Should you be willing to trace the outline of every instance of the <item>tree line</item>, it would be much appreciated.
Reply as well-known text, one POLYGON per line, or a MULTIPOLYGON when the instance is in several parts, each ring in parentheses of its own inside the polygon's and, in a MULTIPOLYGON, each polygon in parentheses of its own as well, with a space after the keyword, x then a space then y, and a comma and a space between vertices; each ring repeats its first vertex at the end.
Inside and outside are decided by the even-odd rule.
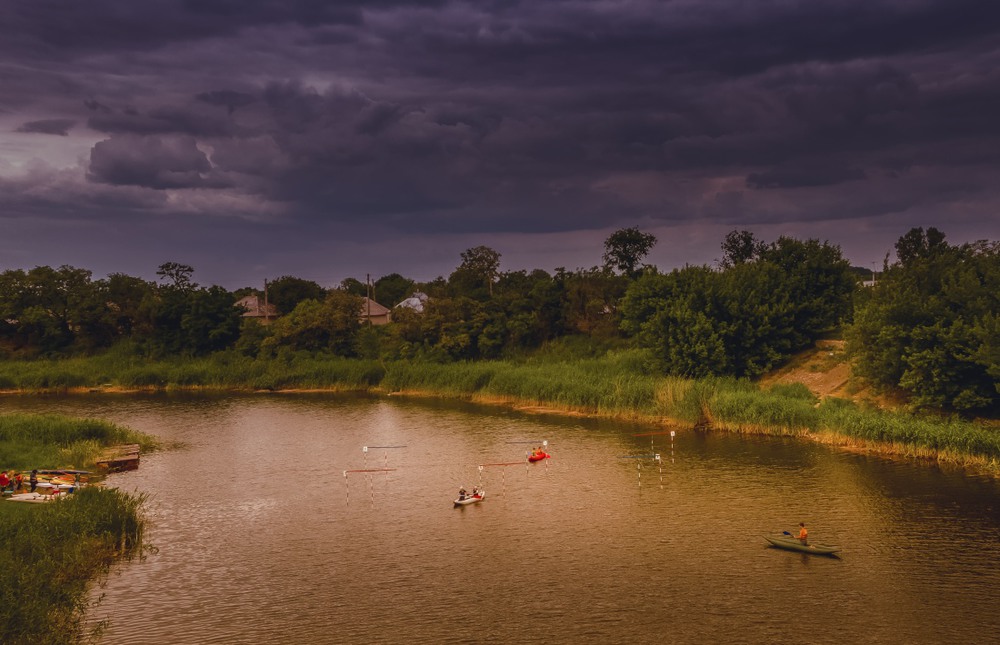
POLYGON ((586 269, 500 271, 500 253, 484 245, 466 250, 451 275, 420 283, 393 272, 370 285, 349 277, 333 289, 288 274, 268 282, 267 299, 282 314, 269 326, 245 317, 235 303, 242 296, 264 294, 249 287, 234 292, 193 282, 194 268, 173 262, 159 266, 156 282, 117 273, 95 280, 89 271, 67 266, 0 272, 0 358, 58 357, 99 352, 123 343, 146 356, 199 356, 225 350, 266 359, 309 352, 349 357, 462 361, 517 357, 571 338, 586 338, 588 347, 642 347, 654 372, 694 377, 762 375, 825 335, 842 332, 858 373, 877 387, 902 392, 917 404, 969 413, 995 413, 998 408, 1000 253, 994 241, 952 246, 937 229, 912 229, 897 241, 895 263, 887 262, 873 288, 859 287, 868 270, 851 267, 838 248, 825 242, 784 237, 766 243, 747 231, 733 231, 724 238, 716 266, 688 266, 665 273, 643 262, 657 239, 631 227, 617 231, 604 242, 603 264, 586 269), (364 295, 391 306, 420 291, 427 295, 422 311, 395 307, 391 326, 365 326, 359 316, 364 295))

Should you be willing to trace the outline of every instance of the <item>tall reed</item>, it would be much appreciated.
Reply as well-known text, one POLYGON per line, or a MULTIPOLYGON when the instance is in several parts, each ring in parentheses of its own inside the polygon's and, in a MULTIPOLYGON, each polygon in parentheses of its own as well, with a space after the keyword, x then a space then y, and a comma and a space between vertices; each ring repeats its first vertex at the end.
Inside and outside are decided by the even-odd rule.
POLYGON ((113 489, 86 487, 67 499, 44 504, 22 505, 10 502, 0 503, 0 641, 6 644, 69 643, 83 642, 89 636, 83 633, 84 618, 88 607, 88 587, 91 580, 106 571, 115 558, 140 556, 146 547, 143 541, 146 520, 141 512, 147 497, 142 494, 132 495, 113 489))
POLYGON ((200 388, 270 390, 286 389, 377 390, 392 392, 415 392, 525 403, 619 417, 669 419, 686 424, 742 432, 781 434, 827 433, 848 439, 883 444, 886 450, 903 451, 918 449, 923 453, 951 459, 952 453, 986 461, 1000 458, 997 432, 978 424, 884 412, 848 404, 819 403, 803 384, 777 385, 766 391, 746 380, 715 378, 695 380, 654 375, 648 370, 648 355, 637 349, 606 350, 602 355, 590 353, 573 358, 569 347, 523 359, 442 364, 429 361, 372 361, 300 353, 285 353, 271 359, 250 358, 233 351, 195 359, 143 360, 123 348, 98 357, 57 361, 0 362, 0 388, 37 389, 111 385, 126 388, 200 388))
POLYGON ((154 437, 107 421, 92 419, 79 419, 55 415, 3 414, 0 418, 0 467, 8 469, 27 470, 34 468, 71 468, 84 469, 92 465, 106 447, 115 444, 139 444, 141 449, 146 451, 158 448, 158 443, 154 437))

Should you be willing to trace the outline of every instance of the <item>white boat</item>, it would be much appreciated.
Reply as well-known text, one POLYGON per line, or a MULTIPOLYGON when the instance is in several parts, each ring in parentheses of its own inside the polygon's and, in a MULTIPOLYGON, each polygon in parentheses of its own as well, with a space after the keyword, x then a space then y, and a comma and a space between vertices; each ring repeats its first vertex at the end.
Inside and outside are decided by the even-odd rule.
POLYGON ((461 496, 453 502, 455 506, 462 506, 471 504, 481 502, 485 496, 485 491, 479 491, 474 494, 462 497, 461 496))
POLYGON ((9 501, 33 503, 42 503, 55 501, 57 499, 67 497, 65 493, 44 494, 36 492, 29 492, 17 494, 7 497, 9 501))
POLYGON ((75 490, 76 486, 72 484, 66 484, 46 482, 39 482, 36 486, 37 489, 57 489, 64 492, 72 492, 75 490))

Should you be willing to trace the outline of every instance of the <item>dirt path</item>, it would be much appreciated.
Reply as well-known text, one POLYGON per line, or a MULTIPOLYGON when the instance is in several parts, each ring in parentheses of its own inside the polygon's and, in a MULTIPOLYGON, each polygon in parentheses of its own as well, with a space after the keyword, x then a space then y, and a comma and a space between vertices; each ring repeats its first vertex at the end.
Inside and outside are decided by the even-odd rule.
POLYGON ((777 383, 803 383, 815 394, 820 397, 835 396, 846 398, 857 398, 858 394, 848 391, 851 373, 845 350, 845 343, 841 340, 819 340, 814 348, 801 353, 792 359, 789 364, 761 379, 762 385, 767 386, 777 383))

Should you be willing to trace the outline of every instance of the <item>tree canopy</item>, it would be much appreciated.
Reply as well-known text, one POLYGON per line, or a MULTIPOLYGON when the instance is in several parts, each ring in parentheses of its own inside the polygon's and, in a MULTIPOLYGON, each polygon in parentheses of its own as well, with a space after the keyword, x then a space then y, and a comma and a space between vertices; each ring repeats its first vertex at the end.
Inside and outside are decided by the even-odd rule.
POLYGON ((616 231, 610 235, 604 243, 605 251, 603 257, 606 268, 616 270, 630 277, 635 277, 640 271, 642 261, 656 243, 656 237, 651 234, 645 233, 636 228, 624 228, 616 231))
POLYGON ((952 246, 946 243, 944 235, 935 229, 914 228, 900 238, 896 246, 898 262, 886 266, 876 284, 858 305, 846 337, 856 373, 882 390, 897 390, 907 394, 916 405, 957 411, 969 414, 997 414, 1000 404, 1000 246, 995 241, 952 246))

